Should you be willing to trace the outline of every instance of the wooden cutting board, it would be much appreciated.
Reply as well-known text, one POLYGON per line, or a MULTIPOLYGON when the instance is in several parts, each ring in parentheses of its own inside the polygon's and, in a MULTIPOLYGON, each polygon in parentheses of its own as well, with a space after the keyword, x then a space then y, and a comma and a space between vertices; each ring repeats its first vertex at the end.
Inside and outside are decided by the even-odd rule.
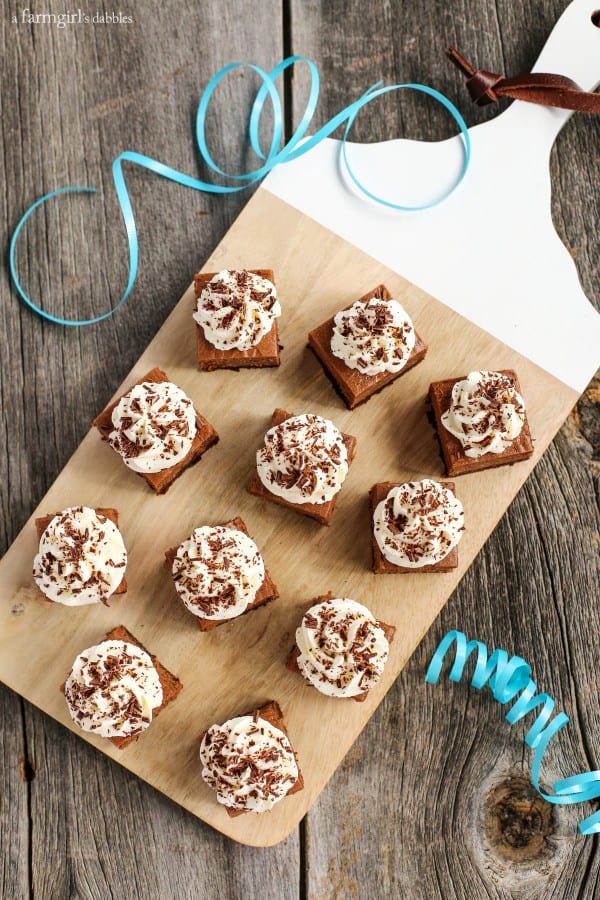
POLYGON ((276 369, 200 373, 196 370, 192 287, 188 289, 118 392, 154 366, 161 366, 219 431, 221 440, 196 467, 183 474, 165 496, 155 496, 91 430, 0 563, 0 680, 197 816, 238 841, 255 846, 271 846, 286 837, 309 809, 450 595, 576 401, 576 391, 263 188, 259 189, 203 268, 209 272, 225 268, 274 268, 283 311, 280 327, 282 365, 276 369), (520 378, 536 450, 530 461, 457 479, 457 492, 464 505, 467 529, 459 547, 459 569, 447 575, 374 576, 371 571, 368 492, 373 482, 443 476, 435 438, 424 408, 429 382, 460 375, 477 368, 515 368, 520 378), (120 752, 109 741, 91 737, 74 728, 59 689, 76 654, 122 623, 183 681, 184 690, 135 744, 120 752), (353 412, 347 411, 305 343, 308 330, 382 281, 404 305, 430 349, 425 361, 353 412), (280 702, 304 777, 305 789, 265 814, 229 818, 199 776, 198 737, 209 724, 244 712, 272 698, 280 702), (330 529, 244 492, 261 440, 276 405, 297 413, 312 411, 331 418, 340 429, 358 437, 357 454, 340 495, 330 529), (239 514, 245 521, 282 593, 276 602, 204 635, 178 600, 163 561, 164 550, 179 543, 197 525, 224 522, 239 514), (70 609, 43 602, 32 583, 31 568, 37 545, 33 517, 76 504, 117 507, 129 556, 127 593, 106 607, 70 609), (284 667, 297 624, 310 599, 328 591, 357 599, 398 630, 382 682, 364 704, 325 698, 284 667))
MULTIPOLYGON (((346 152, 355 173, 374 194, 401 204, 420 204, 444 197, 444 201, 416 214, 399 213, 367 200, 348 178, 338 140, 329 137, 296 159, 274 167, 262 184, 266 189, 436 297, 578 391, 583 392, 599 363, 600 317, 583 292, 572 255, 555 231, 551 211, 550 152, 557 136, 572 112, 518 101, 493 118, 469 129, 472 159, 463 181, 450 194, 446 193, 460 173, 465 153, 461 135, 440 141, 395 140, 347 145, 346 152)), ((558 73, 571 78, 584 89, 593 90, 600 82, 600 29, 594 23, 592 0, 573 0, 558 19, 532 71, 558 73)))

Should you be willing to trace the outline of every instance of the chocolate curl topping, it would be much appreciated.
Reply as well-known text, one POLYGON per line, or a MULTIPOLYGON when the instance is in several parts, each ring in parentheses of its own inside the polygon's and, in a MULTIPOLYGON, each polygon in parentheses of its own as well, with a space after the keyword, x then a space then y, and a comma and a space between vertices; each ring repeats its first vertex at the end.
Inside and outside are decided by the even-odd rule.
POLYGON ((541 73, 537 74, 527 73, 508 78, 503 75, 483 70, 477 70, 453 47, 448 47, 447 52, 448 57, 467 77, 467 87, 473 101, 481 106, 495 102, 503 96, 528 102, 581 112, 600 113, 600 94, 592 92, 585 92, 571 79, 561 75, 541 73))

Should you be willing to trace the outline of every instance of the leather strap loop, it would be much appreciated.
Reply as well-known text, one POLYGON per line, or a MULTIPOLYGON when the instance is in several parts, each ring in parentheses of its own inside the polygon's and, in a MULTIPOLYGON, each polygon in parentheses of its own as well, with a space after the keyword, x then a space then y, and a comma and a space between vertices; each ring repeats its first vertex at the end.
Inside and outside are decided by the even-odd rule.
POLYGON ((558 74, 526 73, 509 78, 503 75, 483 70, 476 70, 454 47, 449 47, 447 51, 448 58, 467 76, 467 87, 474 102, 481 106, 495 102, 503 96, 528 102, 581 112, 600 113, 600 94, 592 92, 585 92, 571 79, 558 74))

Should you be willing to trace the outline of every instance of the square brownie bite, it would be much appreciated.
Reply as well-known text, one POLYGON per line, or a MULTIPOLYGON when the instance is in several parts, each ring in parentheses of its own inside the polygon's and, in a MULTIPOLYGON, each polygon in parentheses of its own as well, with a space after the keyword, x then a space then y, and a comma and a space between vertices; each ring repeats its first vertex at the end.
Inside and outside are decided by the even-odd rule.
MULTIPOLYGON (((270 329, 252 346, 242 349, 238 346, 224 349, 218 347, 208 339, 207 333, 213 331, 209 324, 210 310, 203 316, 204 326, 196 320, 196 339, 198 367, 205 372, 223 368, 232 369, 266 367, 277 367, 280 363, 277 320, 273 317, 270 329)), ((235 320, 235 316, 240 313, 243 304, 255 302, 257 314, 269 315, 270 311, 263 308, 265 304, 269 305, 272 301, 273 297, 263 297, 264 291, 253 290, 252 283, 238 291, 238 295, 228 301, 223 290, 218 295, 229 310, 226 321, 235 320)), ((214 273, 197 273, 194 277, 195 296, 194 307, 194 317, 198 316, 198 303, 204 291, 209 290, 209 284, 221 274, 214 273)), ((239 272, 224 270, 231 275, 245 275, 256 276, 271 284, 275 292, 275 276, 271 269, 252 269, 239 272)), ((220 326, 218 323, 214 331, 218 335, 220 326)), ((240 324, 239 331, 244 327, 240 324)))
POLYGON ((435 528, 437 517, 441 515, 440 507, 435 505, 446 496, 444 490, 450 492, 455 498, 455 485, 451 482, 435 482, 429 480, 422 482, 384 482, 373 485, 370 492, 371 530, 371 539, 373 563, 373 573, 381 574, 449 573, 458 566, 458 541, 463 528, 462 504, 456 500, 456 509, 448 509, 445 524, 446 530, 454 523, 457 541, 442 558, 432 564, 418 565, 405 565, 393 562, 385 556, 376 538, 375 512, 381 503, 387 500, 393 504, 391 493, 396 489, 414 488, 413 492, 417 499, 415 506, 416 513, 415 520, 408 522, 408 515, 402 515, 399 522, 394 522, 393 505, 389 511, 390 533, 402 533, 402 529, 408 527, 420 529, 423 535, 420 544, 410 535, 406 552, 415 562, 423 555, 425 550, 431 550, 432 542, 438 540, 434 532, 430 530, 426 517, 430 511, 434 514, 433 527, 435 528), (422 506, 418 495, 421 490, 424 498, 422 506), (431 484, 437 487, 432 489, 431 484))
POLYGON ((429 400, 442 456, 444 461, 447 475, 452 477, 530 459, 534 448, 517 375, 514 370, 500 370, 496 372, 474 372, 469 375, 433 382, 429 389, 429 400), (465 395, 459 398, 460 406, 458 412, 464 424, 465 434, 463 440, 467 440, 469 432, 469 403, 475 404, 475 410, 478 414, 478 421, 473 430, 473 435, 483 449, 487 441, 490 447, 495 445, 498 452, 488 451, 476 456, 468 455, 463 442, 444 425, 444 417, 448 415, 453 404, 453 391, 460 388, 465 385, 465 395), (510 407, 512 399, 516 411, 524 420, 519 434, 512 440, 502 439, 501 424, 502 410, 510 407), (484 380, 481 390, 482 381, 473 376, 494 376, 487 379, 491 386, 484 380), (486 413, 489 408, 490 425, 481 420, 486 413))
MULTIPOLYGON (((283 506, 314 519, 323 525, 329 526, 341 485, 326 486, 327 499, 316 502, 298 502, 285 496, 288 485, 295 489, 295 493, 310 495, 311 488, 318 483, 322 473, 317 462, 309 459, 310 454, 303 453, 304 467, 302 471, 289 472, 285 469, 278 469, 275 455, 270 462, 274 469, 272 483, 281 493, 276 492, 265 485, 259 474, 258 464, 246 489, 250 494, 283 506)), ((310 414, 298 417, 277 407, 273 414, 269 431, 291 420, 305 420, 309 429, 314 421, 315 429, 323 431, 330 430, 333 443, 330 455, 325 449, 323 453, 323 462, 329 466, 329 478, 335 478, 339 472, 343 472, 342 461, 334 459, 334 454, 339 452, 343 444, 346 461, 346 472, 353 459, 356 451, 356 438, 351 435, 340 433, 329 420, 310 414)), ((287 451, 284 440, 279 450, 275 447, 275 454, 279 453, 284 464, 287 451)), ((257 455, 271 453, 264 444, 257 455)), ((342 483, 346 474, 341 474, 342 483)))
POLYGON ((66 682, 61 686, 73 721, 87 732, 102 735, 102 725, 111 720, 118 720, 121 734, 113 735, 108 731, 104 734, 119 750, 138 740, 157 715, 182 691, 182 685, 178 678, 166 669, 123 625, 114 628, 106 634, 101 643, 85 650, 76 658, 66 682), (121 679, 136 680, 139 692, 134 696, 130 689, 123 691, 120 687, 121 679), (140 700, 141 695, 148 704, 155 696, 157 705, 152 705, 150 722, 140 700), (140 652, 134 657, 127 645, 131 645, 140 652), (161 688, 156 695, 158 684, 161 688))
POLYGON ((359 702, 364 702, 381 677, 388 657, 389 646, 395 634, 395 627, 377 620, 365 606, 349 598, 336 597, 330 593, 316 598, 304 614, 296 633, 296 642, 286 663, 288 669, 301 675, 308 684, 331 698, 347 698, 359 702), (341 670, 339 661, 343 658, 347 663, 346 671, 341 670))
POLYGON ((308 336, 308 345, 315 354, 349 409, 353 409, 409 370, 424 359, 428 348, 413 328, 411 320, 384 285, 379 285, 353 303, 311 331, 308 336), (351 346, 346 348, 354 358, 352 367, 332 349, 332 340, 337 332, 336 339, 342 349, 351 341, 351 346), (335 319, 346 319, 337 325, 335 319), (373 344, 369 345, 369 331, 373 344), (412 344, 412 348, 406 343, 409 339, 412 344), (403 364, 397 368, 403 358, 403 364))
POLYGON ((278 703, 272 700, 258 708, 220 724, 211 725, 200 737, 200 759, 203 766, 202 777, 206 784, 216 792, 218 801, 224 805, 227 813, 232 818, 250 811, 260 813, 272 808, 277 802, 302 790, 304 785, 296 754, 290 742, 282 711, 278 703), (248 763, 241 771, 240 766, 246 754, 248 763), (252 762, 255 756, 259 764, 252 762))
POLYGON ((128 590, 124 575, 127 564, 127 551, 118 526, 118 512, 111 508, 93 508, 80 505, 66 508, 56 513, 36 518, 35 523, 39 546, 33 564, 33 577, 45 601, 71 607, 77 607, 100 603, 108 606, 109 599, 128 590))
MULTIPOLYGON (((253 599, 248 603, 243 611, 235 615, 217 619, 213 618, 208 618, 202 615, 202 597, 196 605, 193 598, 191 596, 184 604, 193 614, 201 631, 206 632, 235 619, 276 599, 279 595, 277 587, 271 578, 268 571, 264 567, 264 577, 253 599)), ((215 571, 214 579, 227 597, 229 590, 234 589, 236 585, 232 578, 235 568, 225 557, 223 571, 215 571)), ((239 516, 217 527, 217 531, 224 529, 241 532, 245 537, 250 537, 244 522, 239 516)), ((169 571, 173 575, 173 566, 179 547, 173 547, 165 552, 165 564, 169 571)), ((215 606, 217 600, 211 590, 211 605, 215 606)), ((180 594, 177 579, 173 576, 177 590, 180 594)), ((248 574, 247 566, 240 574, 248 574)), ((193 557, 197 562, 197 556, 195 552, 193 557)), ((211 561, 207 560, 207 570, 211 561)), ((210 545, 210 535, 207 541, 210 545)), ((181 578, 181 571, 177 577, 181 578)), ((196 530, 192 534, 193 539, 196 530)))
MULTIPOLYGON (((140 471, 130 466, 136 474, 143 478, 157 494, 165 493, 178 476, 189 467, 200 460, 205 451, 218 442, 219 438, 218 434, 212 425, 194 409, 188 397, 158 368, 153 368, 140 379, 116 401, 108 406, 93 422, 104 440, 110 443, 116 451, 126 460, 132 458, 134 463, 141 449, 127 437, 123 433, 132 421, 131 410, 126 410, 120 429, 115 429, 112 418, 114 410, 123 402, 127 402, 137 386, 168 385, 163 390, 171 391, 175 396, 175 409, 172 422, 167 423, 168 436, 185 440, 190 447, 186 454, 171 465, 156 471, 140 471), (188 416, 195 429, 194 436, 186 434, 187 423, 182 416, 181 404, 185 404, 184 414, 188 416), (111 439, 112 434, 117 434, 119 450, 112 444, 111 439)), ((148 413, 139 409, 145 398, 136 398, 131 404, 136 403, 134 414, 147 416, 152 425, 153 409, 149 409, 148 413)), ((153 439, 160 450, 161 436, 165 429, 164 423, 158 423, 154 429, 153 439)))

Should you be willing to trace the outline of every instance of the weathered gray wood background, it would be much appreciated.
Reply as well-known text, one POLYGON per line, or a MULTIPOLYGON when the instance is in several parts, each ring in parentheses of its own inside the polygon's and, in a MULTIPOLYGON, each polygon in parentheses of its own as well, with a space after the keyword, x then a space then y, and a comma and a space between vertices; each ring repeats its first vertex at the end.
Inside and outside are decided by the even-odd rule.
MULTIPOLYGON (((522 743, 523 728, 509 729, 491 696, 445 682, 434 689, 423 684, 425 666, 439 638, 451 626, 537 661, 535 674, 572 715, 572 724, 547 755, 546 781, 600 764, 600 700, 597 687, 600 579, 599 555, 600 387, 592 385, 299 831, 277 848, 261 851, 230 843, 6 690, 0 688, 1 898, 367 898, 598 897, 600 858, 597 839, 576 836, 577 812, 552 810, 527 791, 530 755, 522 743)), ((102 193, 49 204, 32 221, 18 262, 29 290, 64 315, 94 314, 116 301, 126 281, 126 245, 110 179, 110 160, 125 148, 138 150, 194 174, 199 168, 191 132, 196 99, 211 73, 232 59, 248 59, 268 68, 290 50, 315 58, 325 79, 318 120, 328 118, 376 79, 425 81, 446 93, 474 124, 497 111, 472 108, 458 74, 444 59, 445 44, 454 43, 482 67, 515 73, 531 66, 564 0, 418 0, 263 0, 141 1, 117 7, 135 18, 132 25, 31 26, 10 23, 24 5, 6 0, 0 15, 0 83, 4 185, 0 198, 3 244, 24 208, 43 192, 65 184, 96 184, 102 193)), ((133 295, 117 316, 81 331, 46 325, 18 302, 4 271, 0 281, 2 342, 1 545, 5 549, 189 282, 192 274, 224 233, 248 195, 212 200, 133 169, 127 175, 141 237, 141 270, 133 295)), ((562 131, 552 157, 554 222, 574 256, 588 296, 599 303, 600 121, 580 115, 562 131)), ((356 139, 385 139, 400 135, 439 140, 452 129, 440 112, 408 96, 393 97, 361 114, 356 139)), ((241 134, 256 83, 239 74, 223 89, 211 132, 215 157, 233 169, 248 162, 241 134)), ((288 118, 299 116, 303 81, 299 75, 287 87, 288 118)), ((50 0, 32 11, 64 13, 66 5, 50 0)), ((502 262, 490 253, 490 279, 502 262)))

